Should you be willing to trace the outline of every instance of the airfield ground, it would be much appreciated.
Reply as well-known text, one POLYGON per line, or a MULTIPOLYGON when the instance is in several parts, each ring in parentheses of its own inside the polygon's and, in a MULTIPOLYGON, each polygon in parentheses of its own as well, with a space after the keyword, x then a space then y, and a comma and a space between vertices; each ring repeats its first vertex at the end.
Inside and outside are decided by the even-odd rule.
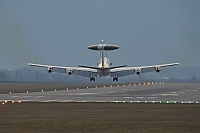
POLYGON ((88 85, 84 86, 80 86, 76 89, 78 86, 71 86, 64 84, 25 84, 22 83, 18 84, 0 84, 0 103, 1 101, 0 110, 0 133, 8 132, 11 133, 24 132, 28 133, 49 132, 109 132, 115 132, 156 133, 178 133, 182 132, 187 133, 196 133, 200 132, 200 107, 199 100, 200 84, 165 84, 143 85, 133 85, 93 88, 88 87, 88 85), (89 98, 92 101, 101 101, 106 99, 112 101, 116 98, 120 98, 121 102, 77 102, 80 101, 87 101, 89 98), (152 100, 163 101, 167 99, 180 101, 176 103, 173 102, 169 104, 163 102, 161 103, 158 102, 154 103, 149 101, 152 100), (139 99, 148 100, 148 103, 143 102, 139 103, 135 102, 130 102, 130 100, 141 100, 139 99), (183 104, 181 102, 183 98, 187 99, 187 102, 183 104), (67 99, 75 100, 72 102, 63 102, 69 100, 67 99), (56 86, 56 89, 62 91, 52 91, 56 86), (19 103, 18 98, 22 100, 27 99, 19 103), (188 102, 188 100, 196 101, 193 103, 188 102), (70 90, 66 90, 66 87, 70 87, 70 90), (46 101, 52 101, 52 98, 54 102, 43 102, 46 101), (129 102, 122 102, 126 99, 129 102), (41 92, 41 88, 46 91, 41 92), (29 93, 25 92, 28 88, 29 93), (13 91, 10 95, 9 91, 13 91), (6 98, 8 101, 2 100, 6 98), (27 102, 28 98, 31 102, 27 102), (11 101, 15 100, 13 104, 11 101))

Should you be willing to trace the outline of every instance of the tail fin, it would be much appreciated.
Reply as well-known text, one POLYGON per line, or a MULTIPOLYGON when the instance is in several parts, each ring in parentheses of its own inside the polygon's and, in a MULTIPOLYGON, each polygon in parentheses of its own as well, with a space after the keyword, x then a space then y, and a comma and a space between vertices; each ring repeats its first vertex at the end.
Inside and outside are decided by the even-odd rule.
POLYGON ((102 56, 102 68, 104 68, 104 57, 103 44, 103 39, 102 42, 102 48, 101 52, 102 56))

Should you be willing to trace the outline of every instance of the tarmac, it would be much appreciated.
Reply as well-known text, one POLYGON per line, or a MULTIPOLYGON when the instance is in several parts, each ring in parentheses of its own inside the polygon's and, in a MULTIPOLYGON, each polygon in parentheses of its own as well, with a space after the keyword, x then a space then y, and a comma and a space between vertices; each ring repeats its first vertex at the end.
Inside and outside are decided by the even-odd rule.
POLYGON ((66 88, 62 90, 55 89, 51 91, 46 91, 41 89, 41 92, 29 92, 27 87, 27 91, 23 93, 14 93, 10 92, 9 94, 0 94, 0 102, 23 102, 110 102, 121 103, 119 102, 128 103, 192 103, 199 104, 200 98, 200 84, 183 83, 179 84, 163 83, 144 83, 132 84, 116 85, 112 85, 100 87, 96 86, 92 88, 87 87, 80 89, 79 88, 73 89, 66 88))

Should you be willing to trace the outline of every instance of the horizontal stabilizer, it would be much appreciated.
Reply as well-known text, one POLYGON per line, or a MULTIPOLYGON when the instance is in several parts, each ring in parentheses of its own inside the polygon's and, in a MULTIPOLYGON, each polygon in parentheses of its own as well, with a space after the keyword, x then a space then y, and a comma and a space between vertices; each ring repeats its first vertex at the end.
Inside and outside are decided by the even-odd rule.
POLYGON ((127 65, 123 65, 119 66, 116 66, 108 68, 106 69, 112 69, 124 67, 127 67, 127 65))
POLYGON ((97 69, 95 70, 100 69, 102 69, 97 67, 87 66, 79 65, 79 67, 88 68, 93 69, 97 69))
MULTIPOLYGON (((99 70, 100 68, 102 71, 102 68, 94 67, 88 66, 79 65, 79 67, 87 68, 99 70)), ((123 67, 127 67, 127 65, 122 65, 120 66, 116 66, 107 68, 103 68, 104 69, 106 70, 111 69, 119 68, 123 67)))

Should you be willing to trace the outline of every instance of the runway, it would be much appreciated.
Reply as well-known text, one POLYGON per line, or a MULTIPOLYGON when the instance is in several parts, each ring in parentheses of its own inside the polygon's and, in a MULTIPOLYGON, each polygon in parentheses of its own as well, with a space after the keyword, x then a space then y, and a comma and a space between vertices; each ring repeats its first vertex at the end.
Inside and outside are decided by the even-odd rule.
POLYGON ((119 103, 117 102, 130 103, 194 103, 199 104, 200 98, 200 84, 171 84, 167 83, 163 84, 164 83, 152 84, 146 84, 142 83, 144 84, 134 84, 109 86, 91 88, 88 87, 80 89, 71 89, 59 90, 47 91, 41 90, 41 92, 32 92, 18 93, 4 94, 0 94, 0 101, 3 102, 10 102, 8 101, 17 102, 114 102, 119 103))

